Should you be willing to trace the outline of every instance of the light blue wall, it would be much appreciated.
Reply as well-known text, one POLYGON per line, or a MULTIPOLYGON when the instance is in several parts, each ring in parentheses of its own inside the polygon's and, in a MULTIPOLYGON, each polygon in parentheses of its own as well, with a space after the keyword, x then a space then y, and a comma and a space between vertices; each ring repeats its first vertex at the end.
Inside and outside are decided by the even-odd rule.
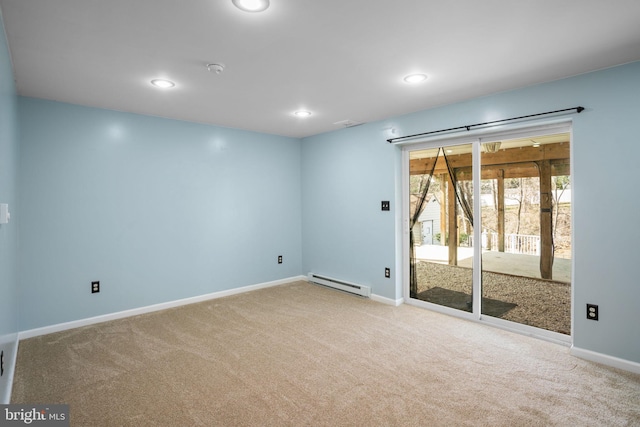
POLYGON ((19 172, 21 217, 20 228, 20 329, 25 330, 223 290, 301 275, 300 140, 288 138, 21 97, 18 102, 21 137, 21 155, 19 172), (92 280, 101 281, 101 293, 92 295, 89 285, 92 280), (284 264, 277 265, 277 255, 284 255, 284 264))
POLYGON ((395 168, 399 159, 397 149, 381 138, 382 133, 377 125, 363 125, 304 139, 302 154, 303 188, 303 271, 326 275, 372 287, 372 293, 394 299, 398 297, 395 284, 396 277, 394 224, 397 210, 395 168), (391 201, 391 211, 381 211, 381 201, 391 201), (385 267, 391 268, 392 277, 388 279, 383 276, 385 267))
POLYGON ((16 114, 16 93, 10 56, 7 46, 1 13, 0 14, 0 203, 8 203, 13 217, 9 224, 0 225, 0 351, 4 353, 5 373, 0 378, 0 403, 5 403, 9 396, 10 385, 9 380, 14 348, 16 344, 18 327, 17 290, 17 230, 18 226, 17 189, 18 140, 16 114))
POLYGON ((303 269, 372 285, 375 293, 392 298, 401 295, 401 281, 397 273, 391 281, 383 278, 383 267, 400 263, 397 241, 400 228, 398 203, 390 214, 380 212, 379 201, 400 197, 401 189, 398 173, 400 167, 399 149, 385 141, 392 136, 388 128, 396 128, 398 136, 583 105, 587 110, 574 117, 573 174, 575 275, 574 279, 574 345, 580 348, 640 363, 640 328, 636 327, 640 289, 637 270, 640 229, 637 224, 640 212, 636 172, 639 168, 640 142, 637 126, 640 110, 640 62, 558 81, 494 95, 304 139, 302 149, 303 209, 303 269), (586 320, 586 303, 599 304, 601 318, 598 322, 586 320))

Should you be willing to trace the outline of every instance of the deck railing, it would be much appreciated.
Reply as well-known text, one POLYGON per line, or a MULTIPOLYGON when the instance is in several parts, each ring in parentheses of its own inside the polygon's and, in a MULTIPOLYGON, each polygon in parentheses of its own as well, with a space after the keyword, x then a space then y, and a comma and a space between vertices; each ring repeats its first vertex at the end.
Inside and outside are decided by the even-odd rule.
MULTIPOLYGON (((505 252, 508 253, 535 255, 540 255, 540 236, 535 235, 505 234, 505 252)), ((498 250, 498 232, 482 232, 482 249, 496 251, 498 250)), ((469 246, 473 246, 473 241, 472 236, 469 236, 469 246)))

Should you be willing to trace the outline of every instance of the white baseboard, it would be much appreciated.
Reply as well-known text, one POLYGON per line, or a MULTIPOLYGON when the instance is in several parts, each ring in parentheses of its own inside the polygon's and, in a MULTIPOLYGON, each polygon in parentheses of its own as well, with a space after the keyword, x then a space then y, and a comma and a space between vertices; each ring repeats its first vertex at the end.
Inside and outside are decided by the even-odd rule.
POLYGON ((374 301, 389 305, 396 306, 396 307, 404 303, 404 298, 396 299, 395 300, 390 298, 385 297, 375 294, 371 294, 370 298, 374 301))
POLYGON ((9 404, 11 399, 11 395, 14 375, 15 371, 18 347, 18 334, 16 333, 8 337, 8 339, 3 341, 0 346, 4 352, 4 373, 3 378, 0 379, 0 404, 9 404))
POLYGON ((191 304, 224 297, 269 287, 276 286, 296 281, 301 281, 306 280, 306 276, 301 275, 258 284, 216 292, 199 296, 182 299, 138 308, 82 319, 19 332, 18 337, 20 340, 90 325, 104 322, 138 315, 191 304))
POLYGON ((572 346, 569 353, 577 357, 594 362, 600 363, 612 367, 635 373, 640 374, 640 363, 635 362, 600 353, 572 346))

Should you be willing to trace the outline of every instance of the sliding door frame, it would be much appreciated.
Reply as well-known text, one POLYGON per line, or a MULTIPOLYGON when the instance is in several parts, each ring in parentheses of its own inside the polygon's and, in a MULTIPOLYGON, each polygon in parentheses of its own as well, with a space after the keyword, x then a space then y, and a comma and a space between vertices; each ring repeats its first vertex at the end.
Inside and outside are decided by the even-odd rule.
MULTIPOLYGON (((480 210, 481 170, 481 143, 561 133, 568 133, 570 140, 570 151, 573 152, 572 122, 570 118, 559 119, 535 121, 507 126, 497 126, 443 136, 441 135, 402 143, 402 272, 403 294, 405 303, 438 312, 473 321, 486 323, 496 327, 566 345, 572 344, 574 311, 574 280, 571 281, 571 335, 566 335, 481 314, 481 300, 482 252, 481 245, 474 245, 473 266, 473 296, 471 313, 410 297, 409 286, 410 277, 409 240, 409 210, 409 159, 411 151, 466 144, 472 144, 473 205, 474 219, 473 236, 474 242, 481 242, 481 233, 482 227, 480 210)), ((572 255, 571 278, 575 277, 574 270, 574 247, 571 248, 572 255)), ((570 161, 570 173, 573 178, 573 162, 570 161)), ((572 214, 571 225, 572 242, 574 226, 572 214)), ((573 208, 573 191, 571 203, 573 208)))

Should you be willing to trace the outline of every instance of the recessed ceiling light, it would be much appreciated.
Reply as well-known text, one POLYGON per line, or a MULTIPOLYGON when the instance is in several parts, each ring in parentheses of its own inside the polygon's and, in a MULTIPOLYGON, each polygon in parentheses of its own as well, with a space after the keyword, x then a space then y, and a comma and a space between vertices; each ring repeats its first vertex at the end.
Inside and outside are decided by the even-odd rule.
POLYGON ((425 81, 428 78, 426 74, 412 74, 405 77, 404 76, 404 81, 408 83, 417 83, 425 81))
POLYGON ((261 12, 267 9, 270 4, 269 0, 232 0, 233 4, 240 9, 247 12, 261 12))
POLYGON ((304 110, 300 110, 295 112, 294 113, 295 116, 303 118, 308 117, 312 114, 311 112, 304 110))
POLYGON ((155 79, 151 81, 151 84, 159 88, 164 88, 162 89, 170 88, 175 86, 175 83, 171 81, 163 79, 155 79))

